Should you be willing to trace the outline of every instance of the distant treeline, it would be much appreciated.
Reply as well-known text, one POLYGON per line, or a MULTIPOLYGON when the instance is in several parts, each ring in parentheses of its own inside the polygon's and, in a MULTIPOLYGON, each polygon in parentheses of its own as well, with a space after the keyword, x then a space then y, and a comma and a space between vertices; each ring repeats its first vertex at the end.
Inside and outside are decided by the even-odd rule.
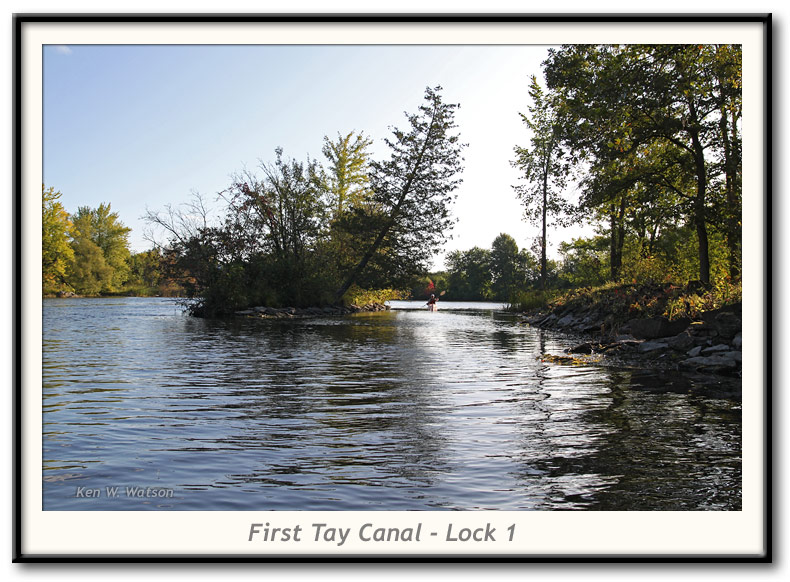
POLYGON ((43 215, 42 266, 42 290, 44 295, 71 293, 83 296, 110 295, 116 294, 173 296, 181 294, 182 290, 177 286, 163 277, 163 255, 155 249, 139 253, 132 253, 129 248, 128 236, 131 230, 121 222, 117 213, 111 211, 111 204, 100 204, 98 208, 79 207, 74 214, 69 214, 60 201, 61 193, 51 188, 42 187, 43 215))

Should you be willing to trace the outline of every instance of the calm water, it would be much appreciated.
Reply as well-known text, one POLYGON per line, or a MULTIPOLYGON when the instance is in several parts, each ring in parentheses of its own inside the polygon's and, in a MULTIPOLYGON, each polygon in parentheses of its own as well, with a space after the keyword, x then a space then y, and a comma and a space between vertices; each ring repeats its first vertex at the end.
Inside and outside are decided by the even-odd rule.
POLYGON ((253 320, 210 321, 188 317, 169 299, 112 298, 44 300, 43 471, 45 510, 431 510, 443 509, 604 510, 736 510, 741 508, 741 413, 739 402, 641 390, 635 372, 591 366, 571 366, 541 362, 541 353, 560 353, 572 340, 525 326, 493 304, 443 304, 437 314, 416 308, 420 303, 395 302, 392 312, 293 321, 253 320))

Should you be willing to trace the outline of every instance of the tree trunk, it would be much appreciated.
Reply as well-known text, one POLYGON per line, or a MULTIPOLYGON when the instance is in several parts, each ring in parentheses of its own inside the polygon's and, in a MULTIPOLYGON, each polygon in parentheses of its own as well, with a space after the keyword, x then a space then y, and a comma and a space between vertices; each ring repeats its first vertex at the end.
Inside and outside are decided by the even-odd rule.
POLYGON ((619 265, 617 259, 617 236, 616 213, 615 206, 613 203, 610 208, 610 277, 613 282, 617 281, 619 273, 619 265))
POLYGON ((737 166, 734 162, 733 144, 730 140, 729 131, 729 122, 726 109, 723 105, 721 109, 720 128, 722 140, 724 159, 726 206, 725 226, 730 278, 734 280, 740 277, 740 254, 739 217, 740 211, 737 198, 736 186, 737 176, 737 166))
POLYGON ((546 290, 547 264, 547 200, 548 194, 547 173, 544 173, 543 186, 542 224, 541 262, 540 269, 541 267, 540 282, 541 290, 546 290))
POLYGON ((697 180, 697 191, 694 201, 694 221, 698 238, 698 250, 700 274, 700 281, 706 285, 710 285, 710 272, 709 245, 707 233, 705 204, 707 180, 704 151, 699 135, 697 110, 693 102, 689 102, 689 108, 690 118, 688 126, 688 134, 690 135, 697 180))

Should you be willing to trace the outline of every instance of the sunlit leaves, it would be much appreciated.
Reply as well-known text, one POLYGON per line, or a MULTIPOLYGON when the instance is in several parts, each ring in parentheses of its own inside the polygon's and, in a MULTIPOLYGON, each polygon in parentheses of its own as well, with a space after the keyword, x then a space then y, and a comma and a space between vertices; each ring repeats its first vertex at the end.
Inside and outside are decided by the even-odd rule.
POLYGON ((60 201, 61 193, 56 191, 51 187, 47 189, 42 184, 42 285, 44 294, 70 289, 66 279, 68 265, 72 261, 74 253, 68 241, 72 226, 69 216, 60 201))

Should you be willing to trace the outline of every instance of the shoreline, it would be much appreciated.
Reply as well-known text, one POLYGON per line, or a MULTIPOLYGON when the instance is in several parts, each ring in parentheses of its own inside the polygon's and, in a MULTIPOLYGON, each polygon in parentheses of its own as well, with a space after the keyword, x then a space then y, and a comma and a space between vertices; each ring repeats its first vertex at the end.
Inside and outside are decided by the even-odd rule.
POLYGON ((598 365, 635 372, 637 376, 634 388, 659 393, 687 393, 740 400, 742 389, 742 327, 740 303, 701 313, 698 318, 680 318, 672 321, 664 317, 643 317, 631 318, 621 325, 612 325, 611 314, 601 317, 593 316, 588 309, 545 309, 521 314, 522 323, 538 328, 561 333, 570 339, 578 341, 561 355, 542 354, 542 360, 563 365, 598 365))

